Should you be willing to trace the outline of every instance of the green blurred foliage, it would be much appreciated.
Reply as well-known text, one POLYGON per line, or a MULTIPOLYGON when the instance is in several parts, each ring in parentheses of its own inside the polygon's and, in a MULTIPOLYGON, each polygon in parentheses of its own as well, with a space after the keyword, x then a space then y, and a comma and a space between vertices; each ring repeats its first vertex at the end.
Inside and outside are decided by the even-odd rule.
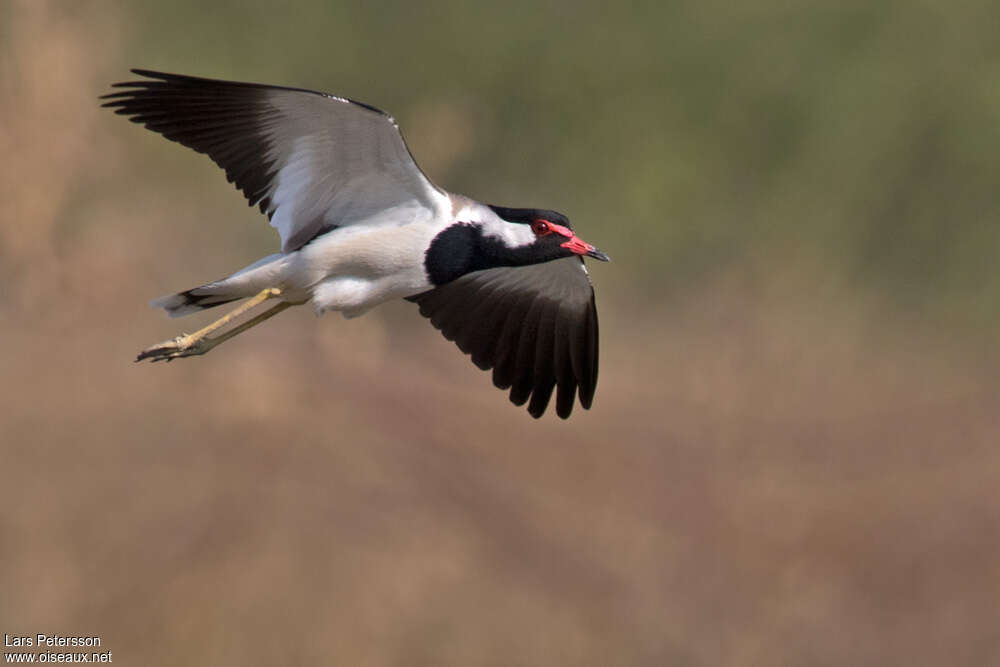
POLYGON ((679 2, 620 4, 590 2, 436 3, 208 3, 188 1, 132 7, 135 29, 126 51, 136 65, 206 75, 317 87, 385 107, 398 118, 418 159, 432 148, 436 137, 413 129, 412 116, 421 105, 433 114, 456 100, 471 137, 444 166, 431 164, 430 176, 445 187, 494 203, 553 207, 568 213, 579 230, 614 257, 619 278, 643 286, 636 292, 656 299, 733 263, 802 262, 833 281, 882 294, 888 304, 955 324, 1000 326, 1000 274, 994 268, 1000 249, 996 187, 1000 170, 1000 4, 984 0, 959 3, 849 0, 841 2, 679 2))

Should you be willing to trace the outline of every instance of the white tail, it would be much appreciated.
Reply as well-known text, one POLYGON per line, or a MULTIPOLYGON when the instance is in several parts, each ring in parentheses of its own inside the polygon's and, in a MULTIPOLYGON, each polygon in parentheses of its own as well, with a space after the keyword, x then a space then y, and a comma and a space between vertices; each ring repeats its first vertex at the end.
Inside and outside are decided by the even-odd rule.
POLYGON ((280 286, 280 270, 282 266, 280 260, 286 256, 278 253, 264 258, 224 279, 212 282, 181 292, 164 296, 151 301, 150 305, 155 308, 163 308, 170 317, 179 317, 210 308, 253 296, 265 288, 280 286))

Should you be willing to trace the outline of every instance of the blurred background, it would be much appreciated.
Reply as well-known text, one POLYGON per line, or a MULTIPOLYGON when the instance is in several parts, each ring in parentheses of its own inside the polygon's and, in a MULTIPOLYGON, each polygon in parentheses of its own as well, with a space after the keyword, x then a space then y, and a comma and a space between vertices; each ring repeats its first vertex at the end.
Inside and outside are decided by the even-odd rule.
POLYGON ((1000 665, 1000 359, 996 344, 1000 330, 1000 5, 989 0, 666 2, 637 6, 587 2, 139 2, 7 0, 0 13, 0 632, 95 634, 122 664, 569 665, 1000 665), (155 366, 131 363, 137 350, 212 319, 168 321, 147 300, 217 278, 275 250, 278 237, 209 160, 100 109, 96 98, 133 67, 306 87, 353 97, 394 113, 423 169, 441 186, 495 204, 555 208, 615 261, 591 266, 602 323, 601 377, 593 410, 533 421, 406 303, 387 305, 357 321, 295 309, 204 357, 155 366))

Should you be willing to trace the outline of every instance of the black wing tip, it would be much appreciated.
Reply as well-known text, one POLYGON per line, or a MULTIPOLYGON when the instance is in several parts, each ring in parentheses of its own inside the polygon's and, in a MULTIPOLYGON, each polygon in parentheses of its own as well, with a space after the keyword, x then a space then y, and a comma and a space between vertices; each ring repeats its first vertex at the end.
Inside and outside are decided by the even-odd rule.
MULTIPOLYGON (((547 412, 550 399, 547 399, 543 404, 535 405, 534 401, 528 405, 528 413, 535 419, 539 419, 547 412)), ((573 412, 575 401, 564 405, 557 404, 555 408, 555 413, 561 420, 568 420, 573 412)), ((581 396, 580 404, 583 409, 590 410, 592 403, 592 397, 585 402, 581 396)), ((521 405, 516 403, 514 405, 521 405)))
MULTIPOLYGON (((492 385, 507 393, 511 403, 519 407, 527 405, 526 411, 535 419, 540 419, 548 410, 553 401, 553 390, 550 383, 558 387, 555 399, 554 411, 560 419, 567 420, 573 413, 577 399, 584 410, 591 410, 596 390, 598 370, 598 324, 595 295, 588 279, 585 286, 590 287, 587 301, 572 304, 573 313, 566 322, 575 332, 567 343, 573 351, 572 362, 563 354, 563 361, 555 360, 554 378, 545 374, 541 378, 534 372, 529 379, 517 362, 520 344, 507 339, 507 324, 502 325, 499 335, 494 331, 492 335, 499 338, 497 344, 487 344, 467 338, 482 330, 451 326, 458 313, 446 307, 461 279, 406 298, 406 300, 417 303, 419 312, 448 340, 454 342, 483 372, 492 369, 492 385)), ((507 321, 522 322, 523 309, 509 309, 507 321)))
POLYGON ((173 78, 188 78, 183 75, 177 75, 156 70, 152 70, 143 68, 130 68, 130 72, 137 75, 156 79, 167 80, 173 78))
MULTIPOLYGON (((396 126, 396 121, 390 114, 379 108, 372 105, 355 99, 304 88, 237 81, 171 73, 141 68, 129 68, 130 72, 139 76, 146 77, 146 80, 139 80, 119 82, 111 84, 111 88, 124 88, 139 89, 161 86, 161 82, 169 84, 183 84, 210 85, 248 88, 271 89, 307 93, 350 104, 383 117, 396 126)), ((99 97, 103 99, 111 94, 99 97)))
MULTIPOLYGON (((133 80, 131 81, 121 81, 110 84, 111 89, 126 88, 130 90, 118 90, 98 96, 99 101, 109 99, 114 101, 103 103, 101 107, 109 107, 123 104, 139 91, 134 89, 141 89, 149 86, 154 83, 146 80, 133 80)), ((188 79, 192 79, 196 77, 189 77, 140 68, 130 68, 130 72, 137 75, 160 81, 166 81, 188 79)))
MULTIPOLYGON (((493 383, 496 388, 506 391, 510 390, 508 398, 513 405, 520 407, 532 399, 528 406, 528 412, 533 418, 538 419, 544 415, 548 408, 551 401, 552 390, 548 389, 546 398, 544 402, 539 398, 535 400, 535 395, 542 391, 545 387, 531 386, 529 391, 525 392, 523 387, 518 387, 516 378, 498 377, 497 373, 499 363, 493 369, 493 383)), ((596 391, 597 377, 596 362, 591 370, 589 378, 574 378, 575 386, 568 390, 569 400, 560 401, 557 397, 555 410, 558 417, 565 420, 571 417, 577 398, 581 407, 586 410, 591 409, 596 391)), ((479 366, 483 370, 489 370, 489 366, 485 367, 479 366)))
POLYGON ((110 88, 117 89, 123 88, 128 90, 109 93, 102 96, 98 99, 105 99, 113 96, 124 97, 131 95, 141 94, 146 91, 168 89, 172 86, 183 86, 187 84, 220 86, 240 88, 275 88, 323 95, 315 91, 277 86, 270 86, 263 84, 228 80, 171 73, 141 68, 130 68, 129 72, 145 78, 140 80, 121 81, 110 84, 110 88))
MULTIPOLYGON (((579 399, 579 403, 582 408, 589 411, 592 406, 595 391, 591 389, 589 394, 585 394, 580 390, 575 389, 569 393, 570 398, 568 401, 562 402, 557 399, 555 409, 555 413, 561 420, 566 420, 572 415, 577 399, 579 399)), ((537 406, 529 405, 529 412, 531 416, 537 419, 541 417, 546 411, 551 399, 551 395, 544 403, 537 406)))
MULTIPOLYGON (((130 68, 129 72, 134 74, 158 81, 198 80, 205 81, 209 80, 185 75, 181 75, 139 68, 130 68)), ((121 81, 110 84, 110 88, 130 88, 147 86, 153 82, 146 80, 133 80, 129 81, 121 81)), ((102 95, 101 98, 107 97, 115 93, 102 95)), ((122 96, 129 93, 117 93, 122 96)))
MULTIPOLYGON (((260 86, 261 84, 233 81, 166 72, 141 68, 129 68, 131 73, 157 81, 223 84, 249 86, 260 86)), ((150 81, 132 81, 119 84, 114 84, 123 86, 136 85, 148 85, 150 81)))
POLYGON ((540 418, 546 411, 551 400, 551 395, 554 387, 549 387, 547 383, 542 387, 536 387, 533 393, 528 409, 529 414, 536 418, 540 418))

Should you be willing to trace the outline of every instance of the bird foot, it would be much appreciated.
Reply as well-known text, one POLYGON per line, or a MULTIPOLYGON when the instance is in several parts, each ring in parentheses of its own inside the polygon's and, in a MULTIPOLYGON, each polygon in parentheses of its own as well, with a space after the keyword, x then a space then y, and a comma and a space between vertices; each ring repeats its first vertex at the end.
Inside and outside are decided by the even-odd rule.
POLYGON ((200 355, 208 351, 211 347, 205 338, 195 338, 189 335, 181 335, 146 348, 140 352, 135 360, 137 362, 148 359, 153 362, 162 361, 171 361, 178 358, 200 355))

